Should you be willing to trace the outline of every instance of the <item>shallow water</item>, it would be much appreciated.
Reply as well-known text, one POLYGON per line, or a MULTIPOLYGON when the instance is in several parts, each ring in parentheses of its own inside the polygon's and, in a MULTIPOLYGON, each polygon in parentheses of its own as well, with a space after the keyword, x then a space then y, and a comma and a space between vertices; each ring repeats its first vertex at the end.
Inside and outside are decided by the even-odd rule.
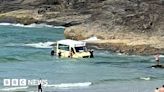
MULTIPOLYGON (((31 80, 33 79, 40 80, 40 79, 48 81, 48 85, 44 86, 43 87, 44 92, 121 92, 119 91, 126 92, 153 92, 154 89, 164 84, 164 76, 163 69, 156 69, 149 67, 155 63, 153 56, 138 56, 132 55, 130 56, 126 55, 122 55, 115 53, 111 53, 107 51, 99 51, 95 50, 94 55, 95 53, 95 58, 83 59, 60 59, 55 56, 50 56, 51 47, 49 45, 56 41, 64 38, 63 32, 63 28, 56 28, 52 26, 39 25, 39 27, 36 25, 29 26, 9 25, 1 25, 0 28, 0 79, 0 92, 14 92, 18 91, 27 92, 36 92, 38 87, 34 86, 20 87, 15 87, 11 86, 6 88, 3 84, 3 79, 24 79, 31 80)), ((161 62, 164 63, 164 57, 161 57, 161 62)))

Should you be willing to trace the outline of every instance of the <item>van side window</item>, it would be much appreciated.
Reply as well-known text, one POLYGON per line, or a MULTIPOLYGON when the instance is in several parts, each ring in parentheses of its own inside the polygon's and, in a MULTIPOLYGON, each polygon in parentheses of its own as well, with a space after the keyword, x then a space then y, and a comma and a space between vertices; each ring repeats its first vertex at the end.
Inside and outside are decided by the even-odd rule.
POLYGON ((83 52, 85 48, 86 47, 75 47, 76 52, 83 52))
POLYGON ((69 51, 69 46, 67 45, 59 44, 58 49, 63 50, 69 51))

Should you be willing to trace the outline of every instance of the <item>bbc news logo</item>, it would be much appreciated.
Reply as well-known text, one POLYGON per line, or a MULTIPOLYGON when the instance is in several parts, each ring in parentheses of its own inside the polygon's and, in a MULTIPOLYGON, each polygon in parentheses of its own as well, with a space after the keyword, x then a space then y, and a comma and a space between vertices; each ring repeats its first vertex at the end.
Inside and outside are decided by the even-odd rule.
POLYGON ((48 80, 38 80, 34 79, 30 80, 24 79, 4 79, 3 81, 3 85, 6 86, 33 86, 41 84, 44 85, 48 85, 48 80))

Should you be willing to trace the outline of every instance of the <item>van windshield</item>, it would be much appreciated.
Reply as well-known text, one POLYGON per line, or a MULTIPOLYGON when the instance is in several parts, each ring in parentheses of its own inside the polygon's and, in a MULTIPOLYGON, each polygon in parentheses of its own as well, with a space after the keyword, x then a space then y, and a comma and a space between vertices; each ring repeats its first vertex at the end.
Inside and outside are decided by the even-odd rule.
POLYGON ((69 51, 69 46, 67 45, 59 44, 58 49, 69 51))
POLYGON ((75 47, 76 52, 84 52, 85 51, 85 47, 75 47))

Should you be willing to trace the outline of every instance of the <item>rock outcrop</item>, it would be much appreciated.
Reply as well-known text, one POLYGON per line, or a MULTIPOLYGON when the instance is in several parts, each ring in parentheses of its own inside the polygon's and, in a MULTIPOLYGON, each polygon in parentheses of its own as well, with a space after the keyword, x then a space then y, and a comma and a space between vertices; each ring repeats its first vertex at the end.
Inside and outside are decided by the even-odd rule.
POLYGON ((66 38, 76 39, 77 40, 82 40, 94 36, 98 37, 102 41, 96 42, 92 42, 93 44, 103 48, 107 48, 113 51, 122 53, 139 54, 153 54, 159 52, 164 53, 164 12, 164 0, 0 0, 0 22, 25 23, 23 24, 38 23, 45 23, 58 26, 66 26, 64 34, 66 38))
POLYGON ((96 42, 92 42, 92 44, 96 45, 96 43, 98 47, 105 48, 115 52, 134 54, 140 54, 144 55, 147 54, 164 53, 164 22, 164 10, 164 5, 163 0, 103 0, 102 2, 98 2, 99 4, 91 14, 91 17, 84 22, 83 24, 66 28, 65 30, 65 34, 66 38, 76 39, 80 40, 95 36, 103 40, 96 42))

